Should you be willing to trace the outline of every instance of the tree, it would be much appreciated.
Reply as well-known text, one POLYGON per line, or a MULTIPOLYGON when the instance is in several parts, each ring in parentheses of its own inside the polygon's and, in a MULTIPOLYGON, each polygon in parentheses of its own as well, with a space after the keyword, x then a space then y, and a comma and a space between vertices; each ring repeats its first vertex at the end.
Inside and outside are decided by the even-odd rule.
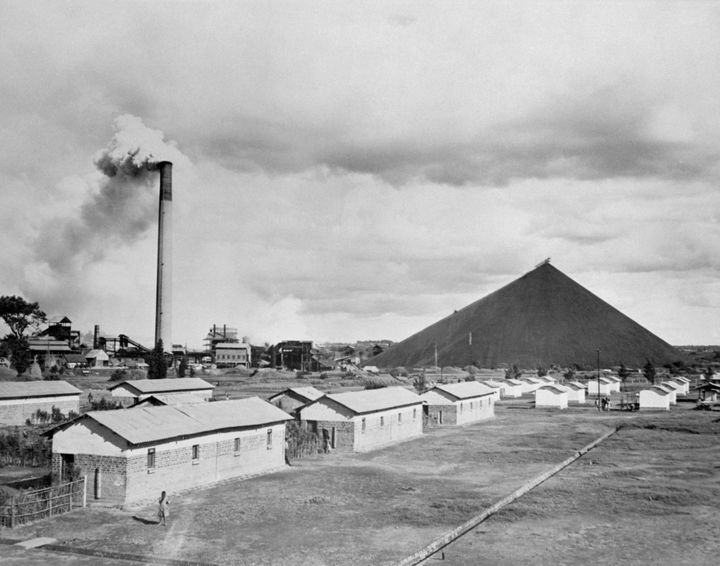
POLYGON ((630 374, 630 371, 621 362, 618 372, 618 377, 622 380, 620 381, 625 382, 627 378, 630 374))
POLYGON ((29 365, 29 348, 25 334, 28 329, 36 329, 46 321, 46 315, 39 307, 38 303, 28 303, 22 297, 14 296, 0 296, 0 316, 12 332, 5 337, 5 343, 12 359, 12 363, 19 375, 24 373, 29 365))
POLYGON ((422 373, 417 375, 413 380, 413 386, 419 395, 424 393, 427 389, 427 384, 425 374, 423 371, 422 373))
POLYGON ((575 377, 575 370, 572 368, 568 368, 563 374, 564 379, 568 381, 573 380, 575 377))
POLYGON ((548 371, 545 367, 541 366, 540 365, 537 369, 537 373, 538 377, 542 377, 548 375, 548 371))
POLYGON ((148 379, 163 379, 167 377, 167 365, 164 353, 162 340, 158 340, 157 344, 151 353, 146 359, 146 363, 148 363, 148 379))
POLYGON ((10 329, 13 336, 19 340, 25 337, 25 333, 29 328, 36 329, 43 323, 46 322, 46 314, 39 307, 38 302, 30 303, 26 301, 21 297, 15 296, 0 296, 0 316, 10 329))
POLYGON ((650 360, 647 360, 647 363, 643 367, 643 375, 647 381, 653 384, 655 383, 656 371, 654 366, 650 360))
POLYGON ((185 377, 188 367, 187 359, 184 355, 179 363, 178 370, 178 376, 182 378, 183 377, 185 377))
POLYGON ((505 378, 508 379, 515 379, 519 378, 522 374, 522 370, 518 368, 517 364, 513 364, 511 368, 505 370, 505 378))

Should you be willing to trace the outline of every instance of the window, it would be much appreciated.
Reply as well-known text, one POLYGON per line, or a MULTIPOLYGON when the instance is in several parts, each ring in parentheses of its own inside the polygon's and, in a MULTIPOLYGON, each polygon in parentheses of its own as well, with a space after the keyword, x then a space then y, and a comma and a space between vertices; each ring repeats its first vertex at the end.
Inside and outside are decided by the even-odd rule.
POLYGON ((381 427, 384 426, 384 416, 380 416, 380 425, 381 427))
POLYGON ((413 408, 413 420, 416 420, 417 409, 415 408, 413 408))
POLYGON ((398 423, 401 423, 402 421, 402 413, 398 413, 398 423))
POLYGON ((197 444, 192 446, 192 457, 193 463, 197 463, 199 459, 200 454, 199 449, 199 445, 197 444))
POLYGON ((268 429, 267 432, 267 450, 271 450, 272 448, 272 429, 268 429))
POLYGON ((156 463, 155 459, 155 455, 156 449, 154 448, 149 448, 147 454, 147 465, 148 469, 152 469, 155 468, 156 463))
POLYGON ((463 404, 462 402, 459 404, 459 408, 461 414, 463 411, 463 404))
POLYGON ((366 430, 366 418, 364 417, 362 417, 361 422, 361 431, 363 434, 366 430))
POLYGON ((236 452, 236 453, 240 451, 241 442, 239 437, 235 437, 237 438, 234 438, 234 452, 236 452))

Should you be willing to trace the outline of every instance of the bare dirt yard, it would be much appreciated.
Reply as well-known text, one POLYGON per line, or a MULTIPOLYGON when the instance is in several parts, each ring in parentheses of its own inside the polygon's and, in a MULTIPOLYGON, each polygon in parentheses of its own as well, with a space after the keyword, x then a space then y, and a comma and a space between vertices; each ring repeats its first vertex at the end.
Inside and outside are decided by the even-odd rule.
MULTIPOLYGON (((560 411, 535 410, 527 400, 497 406, 497 418, 464 428, 430 429, 425 437, 366 454, 328 454, 293 462, 293 467, 279 473, 242 481, 230 481, 205 489, 171 494, 171 516, 167 527, 155 525, 154 504, 128 509, 90 508, 17 529, 0 531, 0 539, 24 540, 38 536, 52 537, 66 547, 191 561, 209 564, 258 565, 371 565, 394 564, 470 518, 620 424, 621 430, 557 475, 508 506, 447 547, 441 563, 439 554, 428 559, 427 564, 708 564, 720 563, 720 431, 719 412, 690 411, 690 404, 659 413, 599 412, 590 407, 560 411)), ((27 550, 27 560, 43 551, 27 550)))

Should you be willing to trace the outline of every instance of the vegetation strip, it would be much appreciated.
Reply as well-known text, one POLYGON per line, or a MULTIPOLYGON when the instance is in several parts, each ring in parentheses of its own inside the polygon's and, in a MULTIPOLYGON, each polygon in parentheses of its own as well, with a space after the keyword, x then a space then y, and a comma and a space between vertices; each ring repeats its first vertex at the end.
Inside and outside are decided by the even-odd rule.
POLYGON ((216 564, 187 560, 163 558, 155 556, 147 556, 124 553, 83 548, 52 544, 40 546, 39 549, 59 552, 107 558, 119 559, 138 562, 156 564, 164 564, 174 566, 216 566, 216 564))
POLYGON ((575 454, 546 472, 536 477, 490 507, 461 525, 441 536, 424 548, 398 562, 396 566, 416 566, 458 538, 474 528, 501 509, 559 472, 618 431, 620 427, 615 428, 579 450, 575 454))

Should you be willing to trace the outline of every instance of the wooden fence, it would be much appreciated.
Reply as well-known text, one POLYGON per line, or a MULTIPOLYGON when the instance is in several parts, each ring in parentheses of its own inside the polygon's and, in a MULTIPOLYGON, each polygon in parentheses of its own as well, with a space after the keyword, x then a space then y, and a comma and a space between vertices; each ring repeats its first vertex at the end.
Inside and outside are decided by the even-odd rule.
POLYGON ((82 478, 76 481, 61 484, 38 490, 29 491, 10 497, 0 504, 0 525, 11 528, 42 519, 69 512, 74 509, 86 507, 86 478, 82 478))

